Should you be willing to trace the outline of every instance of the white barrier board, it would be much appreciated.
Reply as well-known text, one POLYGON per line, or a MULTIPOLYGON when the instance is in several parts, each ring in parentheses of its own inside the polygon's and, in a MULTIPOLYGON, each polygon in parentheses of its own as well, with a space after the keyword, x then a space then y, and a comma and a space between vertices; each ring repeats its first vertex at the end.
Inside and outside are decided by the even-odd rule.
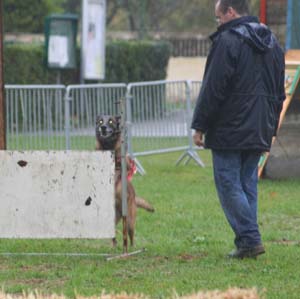
POLYGON ((0 199, 0 238, 113 238, 115 234, 114 187, 114 158, 111 152, 57 151, 30 151, 26 152, 10 151, 0 151, 0 188, 1 192, 0 199))

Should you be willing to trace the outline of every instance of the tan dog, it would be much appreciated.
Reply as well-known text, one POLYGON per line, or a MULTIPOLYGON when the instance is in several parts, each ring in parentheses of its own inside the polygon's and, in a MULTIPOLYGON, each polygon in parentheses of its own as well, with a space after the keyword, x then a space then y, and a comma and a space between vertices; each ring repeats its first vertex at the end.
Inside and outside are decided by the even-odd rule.
MULTIPOLYGON (((115 221, 116 225, 122 217, 122 193, 121 170, 121 140, 120 121, 120 117, 116 117, 107 115, 102 115, 97 117, 96 122, 96 150, 110 150, 115 152, 115 211, 116 217, 115 221)), ((139 207, 151 212, 155 212, 153 208, 146 200, 136 196, 134 188, 130 181, 135 169, 135 162, 128 156, 126 157, 127 171, 127 205, 128 209, 127 222, 127 229, 130 240, 130 244, 134 246, 134 236, 136 217, 136 208, 139 207)), ((116 246, 116 240, 114 237, 113 241, 113 245, 116 246)))

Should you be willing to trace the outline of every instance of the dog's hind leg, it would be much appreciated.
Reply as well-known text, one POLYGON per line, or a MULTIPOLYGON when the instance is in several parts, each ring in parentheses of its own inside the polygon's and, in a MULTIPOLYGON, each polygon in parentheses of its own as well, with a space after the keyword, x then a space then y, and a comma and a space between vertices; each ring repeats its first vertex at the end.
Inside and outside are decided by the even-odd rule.
POLYGON ((132 226, 129 222, 128 224, 128 233, 130 241, 130 245, 133 246, 134 246, 134 225, 132 228, 132 226))
POLYGON ((135 227, 136 213, 136 209, 135 204, 129 212, 127 222, 127 228, 130 241, 130 245, 133 246, 134 246, 134 239, 135 227))
POLYGON ((130 245, 133 246, 134 246, 134 232, 135 226, 136 212, 136 208, 135 203, 132 202, 131 209, 128 210, 127 225, 127 229, 130 241, 130 245))

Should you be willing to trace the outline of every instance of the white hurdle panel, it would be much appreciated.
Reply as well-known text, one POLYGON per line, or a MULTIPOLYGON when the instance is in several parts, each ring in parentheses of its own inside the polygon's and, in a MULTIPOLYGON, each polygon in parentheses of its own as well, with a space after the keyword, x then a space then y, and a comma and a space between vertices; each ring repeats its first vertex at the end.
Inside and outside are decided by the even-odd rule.
POLYGON ((111 152, 63 151, 30 151, 26 152, 12 151, 0 151, 0 178, 1 200, 0 219, 0 238, 22 238, 26 239, 55 238, 84 238, 99 239, 111 238, 115 236, 114 186, 114 158, 111 152))

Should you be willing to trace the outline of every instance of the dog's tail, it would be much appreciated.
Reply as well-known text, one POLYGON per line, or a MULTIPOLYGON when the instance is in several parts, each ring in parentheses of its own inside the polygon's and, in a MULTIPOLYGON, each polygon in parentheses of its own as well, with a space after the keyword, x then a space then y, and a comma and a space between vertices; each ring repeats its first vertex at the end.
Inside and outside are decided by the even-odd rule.
POLYGON ((135 198, 137 207, 142 208, 150 212, 154 212, 155 211, 153 207, 144 199, 140 197, 137 197, 135 198))

